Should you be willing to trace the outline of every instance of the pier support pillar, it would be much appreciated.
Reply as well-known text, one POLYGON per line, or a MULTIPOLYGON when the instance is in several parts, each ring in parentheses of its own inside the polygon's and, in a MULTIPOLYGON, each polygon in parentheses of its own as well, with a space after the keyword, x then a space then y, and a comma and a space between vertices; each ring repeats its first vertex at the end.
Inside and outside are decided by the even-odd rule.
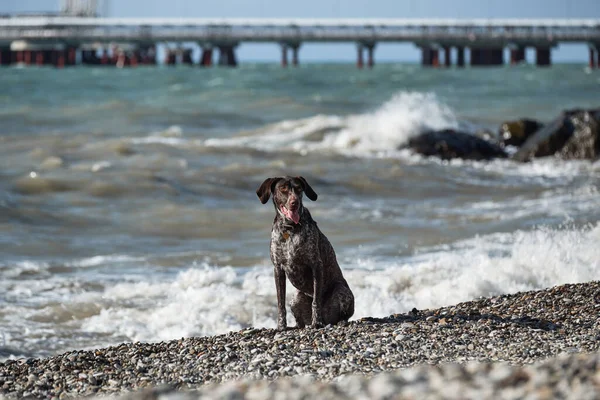
POLYGON ((369 42, 371 43, 357 42, 357 67, 361 70, 364 66, 364 50, 367 49, 367 66, 371 69, 374 65, 374 53, 375 43, 369 42))
POLYGON ((374 64, 374 51, 375 45, 368 45, 367 47, 366 45, 367 51, 367 64, 369 68, 373 68, 374 64))
POLYGON ((292 64, 295 68, 296 67, 299 65, 299 49, 300 45, 298 44, 296 44, 291 46, 292 54, 292 64))
POLYGON ((156 47, 153 45, 149 45, 151 46, 146 46, 141 48, 140 53, 140 60, 141 64, 148 65, 156 65, 157 61, 156 58, 156 47))
POLYGON ((503 49, 492 48, 488 49, 480 49, 480 65, 487 66, 491 66, 502 65, 504 64, 503 49))
POLYGON ((24 52, 23 61, 25 65, 31 65, 32 63, 33 58, 32 57, 32 51, 30 50, 24 50, 24 52))
POLYGON ((85 49, 81 51, 81 63, 85 65, 96 65, 100 64, 101 60, 98 58, 96 49, 85 49))
POLYGON ((447 68, 451 67, 451 47, 447 46, 445 47, 444 48, 444 66, 447 68))
POLYGON ((213 62, 213 48, 209 46, 203 46, 201 50, 200 66, 204 67, 208 67, 212 66, 213 62))
POLYGON ((187 49, 187 48, 182 50, 182 63, 188 65, 193 65, 192 54, 192 49, 187 49))
POLYGON ((482 50, 478 48, 470 48, 470 65, 473 66, 478 66, 482 65, 482 50))
POLYGON ((550 66, 551 64, 551 52, 550 48, 536 48, 536 65, 539 66, 550 66))
POLYGON ((138 49, 135 49, 128 53, 126 65, 127 65, 131 67, 136 67, 139 65, 140 61, 140 54, 138 49))
POLYGON ((281 66, 285 68, 286 67, 288 66, 288 49, 287 44, 281 44, 281 66))
POLYGON ((293 66, 298 66, 299 63, 298 52, 301 43, 294 42, 296 43, 283 42, 285 43, 281 43, 281 63, 282 67, 286 67, 289 65, 288 60, 288 50, 291 50, 292 54, 292 62, 291 62, 293 66))
POLYGON ((44 52, 43 50, 39 50, 34 52, 34 61, 35 65, 40 66, 44 65, 44 52))
POLYGON ((12 61, 12 56, 11 51, 9 47, 5 47, 7 48, 0 48, 0 65, 10 65, 12 61))
POLYGON ((219 65, 223 66, 227 66, 234 67, 238 65, 235 53, 235 45, 220 45, 219 48, 219 65))
POLYGON ((166 49, 165 58, 165 64, 171 66, 172 66, 176 65, 177 55, 175 50, 171 49, 166 49))
POLYGON ((521 47, 515 47, 510 49, 510 63, 511 65, 515 65, 521 63, 525 61, 525 48, 521 47))
POLYGON ((360 70, 361 69, 364 67, 363 50, 363 46, 362 45, 358 45, 357 48, 357 66, 360 70))
POLYGON ((504 65, 504 49, 502 48, 493 48, 488 50, 489 54, 490 61, 489 65, 493 65, 496 66, 501 65, 499 66, 504 65))
POLYGON ((438 49, 430 49, 430 51, 431 57, 430 55, 431 62, 431 66, 434 67, 439 67, 440 64, 439 59, 439 53, 438 49))
POLYGON ((421 61, 422 66, 439 67, 440 63, 439 56, 439 52, 437 48, 434 48, 426 46, 421 48, 422 52, 422 56, 421 61))
POLYGON ((44 50, 40 50, 36 52, 35 59, 35 64, 39 66, 42 66, 49 63, 48 58, 49 60, 48 54, 47 56, 48 51, 44 50))
POLYGON ((64 50, 54 50, 53 53, 52 57, 53 65, 57 68, 64 68, 66 63, 66 51, 64 50))
POLYGON ((589 48, 589 68, 591 69, 600 68, 600 44, 596 44, 598 45, 590 45, 589 48))
POLYGON ((93 51, 92 50, 88 50, 84 49, 81 52, 81 64, 86 65, 93 65, 92 55, 93 51))
POLYGON ((421 62, 422 66, 431 66, 432 64, 431 53, 431 49, 427 47, 422 47, 421 50, 422 54, 421 55, 421 62))
POLYGON ((485 66, 504 65, 504 50, 501 48, 471 48, 471 66, 485 66))
POLYGON ((105 48, 104 47, 101 51, 100 64, 103 65, 108 65, 109 61, 108 50, 105 48))
POLYGON ((364 65, 363 54, 363 45, 361 44, 357 44, 357 68, 362 69, 364 65))
POLYGON ((52 50, 46 49, 48 50, 44 50, 41 52, 43 55, 43 61, 44 65, 53 65, 54 50, 52 50))
POLYGON ((465 51, 464 47, 457 47, 457 61, 456 63, 458 67, 464 67, 465 65, 465 51))
POLYGON ((66 65, 72 66, 76 65, 76 56, 77 48, 74 46, 68 46, 66 52, 66 65))

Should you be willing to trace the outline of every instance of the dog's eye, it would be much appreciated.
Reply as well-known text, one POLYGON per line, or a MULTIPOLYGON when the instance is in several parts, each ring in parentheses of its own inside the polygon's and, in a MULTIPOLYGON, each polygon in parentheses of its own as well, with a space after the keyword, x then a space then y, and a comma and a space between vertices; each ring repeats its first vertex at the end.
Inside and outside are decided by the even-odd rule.
POLYGON ((280 192, 285 193, 289 192, 288 191, 288 188, 284 186, 283 186, 279 188, 280 192))

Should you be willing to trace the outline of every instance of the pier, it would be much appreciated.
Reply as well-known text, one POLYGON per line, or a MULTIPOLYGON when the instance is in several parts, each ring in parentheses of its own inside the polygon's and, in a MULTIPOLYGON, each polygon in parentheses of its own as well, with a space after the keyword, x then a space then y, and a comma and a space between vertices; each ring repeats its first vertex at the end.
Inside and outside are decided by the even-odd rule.
POLYGON ((535 49, 535 65, 543 67, 552 65, 552 49, 562 43, 583 43, 589 46, 589 68, 598 68, 600 64, 600 19, 315 19, 164 18, 101 18, 56 15, 58 16, 8 16, 0 18, 0 65, 53 65, 59 68, 83 64, 125 67, 160 64, 172 65, 181 64, 198 65, 203 67, 239 65, 235 49, 242 43, 277 43, 281 50, 281 65, 285 67, 300 65, 300 48, 304 43, 327 42, 348 42, 356 44, 357 51, 356 64, 358 68, 372 68, 375 64, 375 52, 378 43, 412 43, 421 50, 421 64, 426 67, 438 68, 449 67, 515 65, 524 62, 526 48, 535 49), (193 62, 191 44, 199 46, 201 53, 199 62, 193 62), (157 45, 165 45, 165 60, 157 60, 157 45), (505 60, 505 48, 510 56, 505 60))

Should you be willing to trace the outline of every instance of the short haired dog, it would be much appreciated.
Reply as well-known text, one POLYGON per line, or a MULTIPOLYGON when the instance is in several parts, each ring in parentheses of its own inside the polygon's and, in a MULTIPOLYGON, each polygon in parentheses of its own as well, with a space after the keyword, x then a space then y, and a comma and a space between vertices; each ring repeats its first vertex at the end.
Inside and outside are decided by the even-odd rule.
POLYGON ((342 274, 333 248, 326 236, 320 231, 307 208, 303 206, 303 193, 312 201, 317 201, 317 194, 303 177, 287 177, 267 178, 255 192, 263 205, 272 197, 276 213, 272 228, 270 247, 270 254, 274 269, 278 307, 278 315, 277 326, 278 330, 285 330, 287 326, 285 301, 286 287, 286 276, 297 290, 296 294, 290 305, 298 327, 302 328, 309 325, 315 328, 348 320, 354 314, 354 296, 342 274))

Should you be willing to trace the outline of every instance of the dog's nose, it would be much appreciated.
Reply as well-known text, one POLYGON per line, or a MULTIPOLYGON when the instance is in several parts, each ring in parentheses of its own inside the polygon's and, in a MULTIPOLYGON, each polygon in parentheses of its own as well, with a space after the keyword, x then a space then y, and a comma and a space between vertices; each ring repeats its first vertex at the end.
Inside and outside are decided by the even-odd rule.
POLYGON ((297 198, 291 198, 289 202, 291 208, 292 207, 296 207, 298 205, 298 201, 297 198))

